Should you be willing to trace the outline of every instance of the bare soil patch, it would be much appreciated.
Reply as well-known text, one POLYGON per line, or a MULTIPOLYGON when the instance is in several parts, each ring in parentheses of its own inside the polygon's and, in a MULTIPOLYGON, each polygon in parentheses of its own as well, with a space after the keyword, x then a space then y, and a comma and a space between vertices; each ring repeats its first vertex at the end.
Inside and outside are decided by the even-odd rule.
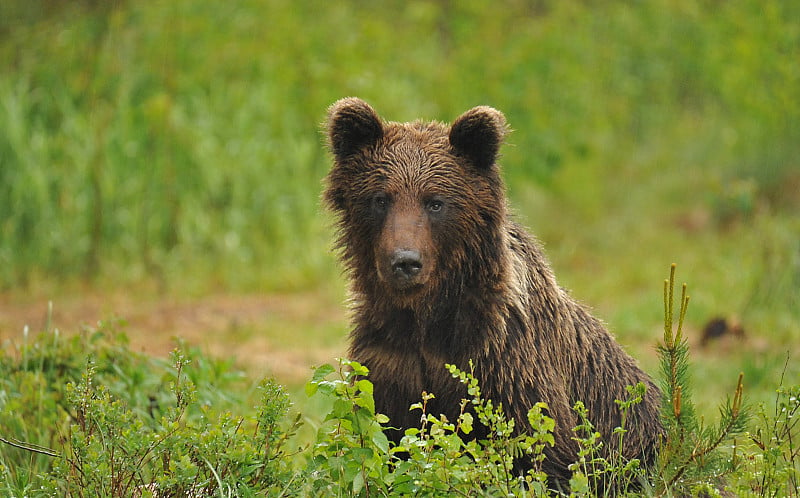
POLYGON ((346 337, 341 332, 346 321, 345 307, 333 298, 315 293, 268 295, 212 295, 199 298, 143 297, 117 292, 104 294, 95 291, 74 296, 62 296, 54 300, 48 324, 48 300, 17 295, 0 295, 0 342, 6 346, 23 341, 23 332, 26 325, 31 334, 50 327, 68 335, 97 326, 100 320, 121 319, 132 350, 164 357, 175 347, 177 338, 216 357, 234 359, 238 365, 255 375, 272 375, 287 385, 296 385, 308 380, 311 366, 331 361, 344 354, 346 337), (316 330, 317 337, 309 337, 308 330, 316 330))

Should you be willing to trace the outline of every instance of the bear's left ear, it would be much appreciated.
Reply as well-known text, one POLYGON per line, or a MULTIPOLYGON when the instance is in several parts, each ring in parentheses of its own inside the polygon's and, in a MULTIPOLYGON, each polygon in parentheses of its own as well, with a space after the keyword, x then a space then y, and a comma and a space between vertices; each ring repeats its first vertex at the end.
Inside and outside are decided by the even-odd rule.
POLYGON ((475 166, 480 169, 488 169, 495 163, 499 150, 508 131, 505 117, 499 110, 486 106, 479 106, 469 110, 456 119, 450 128, 449 140, 456 152, 470 159, 475 166))
POLYGON ((328 114, 327 131, 330 147, 338 160, 346 159, 366 146, 373 145, 383 136, 383 126, 380 118, 371 106, 359 98, 350 98, 340 99, 330 107, 328 114))

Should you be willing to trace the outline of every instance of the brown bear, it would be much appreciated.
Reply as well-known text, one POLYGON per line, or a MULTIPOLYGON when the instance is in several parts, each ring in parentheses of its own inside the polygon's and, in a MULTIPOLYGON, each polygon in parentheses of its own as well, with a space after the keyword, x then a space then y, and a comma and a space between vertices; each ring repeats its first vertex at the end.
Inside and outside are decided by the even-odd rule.
MULTIPOLYGON (((425 390, 437 397, 428 404, 429 412, 455 420, 465 391, 444 367, 447 362, 467 371, 471 359, 484 396, 500 404, 522 430, 528 427, 527 412, 536 402, 545 401, 556 423, 554 447, 547 449, 544 467, 552 482, 563 482, 570 477, 569 464, 578 459, 574 428, 579 422, 572 404, 583 401, 597 430, 609 439, 622 420, 616 400, 628 399, 627 386, 641 382, 648 386, 643 401, 628 414, 623 454, 652 463, 661 431, 659 390, 599 321, 559 286, 538 242, 509 216, 504 186, 496 159, 508 130, 504 114, 490 107, 476 107, 463 114, 449 127, 437 122, 385 122, 365 101, 347 97, 330 106, 326 132, 335 162, 325 181, 324 202, 337 215, 338 250, 350 277, 354 327, 351 334, 350 358, 369 367, 377 411, 390 416, 390 425, 402 429, 420 425, 419 412, 408 411, 425 390)), ((397 431, 391 438, 399 440, 403 432, 397 431)))

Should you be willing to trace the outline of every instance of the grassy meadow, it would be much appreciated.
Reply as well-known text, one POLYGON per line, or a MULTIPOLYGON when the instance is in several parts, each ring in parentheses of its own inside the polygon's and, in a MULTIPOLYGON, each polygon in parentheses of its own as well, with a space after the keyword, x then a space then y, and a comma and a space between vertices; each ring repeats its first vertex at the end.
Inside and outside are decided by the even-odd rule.
MULTIPOLYGON (((734 393, 738 372, 743 372, 746 403, 773 403, 778 383, 800 384, 800 3, 780 0, 605 2, 354 1, 212 0, 12 1, 0 4, 0 314, 13 315, 15 307, 80 302, 83 296, 123 296, 128 303, 264 295, 290 300, 273 322, 211 324, 192 335, 286 351, 319 347, 333 353, 345 343, 346 315, 322 311, 343 307, 346 286, 331 249, 331 219, 320 207, 321 181, 330 164, 321 130, 327 106, 343 96, 360 96, 390 120, 434 119, 448 122, 473 105, 488 104, 504 112, 512 129, 501 162, 515 214, 543 243, 561 283, 606 321, 621 343, 654 375, 659 371, 655 346, 663 334, 662 283, 674 261, 691 297, 686 323, 698 411, 714 418, 719 402, 734 393), (718 315, 740 322, 746 336, 699 345, 703 325, 718 315)), ((0 342, 20 344, 22 329, 6 327, 0 315, 0 342)), ((245 347, 231 354, 256 371, 245 347)), ((278 376, 293 393, 304 381, 278 376)), ((124 310, 99 308, 124 317, 124 310)), ((146 328, 135 333, 149 341, 146 328)))

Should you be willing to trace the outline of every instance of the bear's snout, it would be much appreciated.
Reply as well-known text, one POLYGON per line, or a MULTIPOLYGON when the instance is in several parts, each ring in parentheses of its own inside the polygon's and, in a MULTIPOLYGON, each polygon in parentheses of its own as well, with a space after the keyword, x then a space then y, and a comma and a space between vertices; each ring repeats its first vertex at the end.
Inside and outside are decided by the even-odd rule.
POLYGON ((408 281, 413 280, 419 274, 422 269, 422 261, 420 253, 415 250, 396 250, 391 259, 391 268, 394 278, 400 281, 408 281))
POLYGON ((430 249, 432 244, 430 225, 423 212, 414 202, 403 199, 395 203, 388 211, 383 229, 380 234, 375 249, 377 270, 381 278, 389 287, 407 296, 411 290, 418 290, 427 285, 432 271, 435 266, 430 249))
POLYGON ((384 251, 378 262, 378 272, 382 280, 397 292, 405 294, 413 290, 418 290, 426 285, 431 268, 421 250, 402 245, 397 248, 384 251))

